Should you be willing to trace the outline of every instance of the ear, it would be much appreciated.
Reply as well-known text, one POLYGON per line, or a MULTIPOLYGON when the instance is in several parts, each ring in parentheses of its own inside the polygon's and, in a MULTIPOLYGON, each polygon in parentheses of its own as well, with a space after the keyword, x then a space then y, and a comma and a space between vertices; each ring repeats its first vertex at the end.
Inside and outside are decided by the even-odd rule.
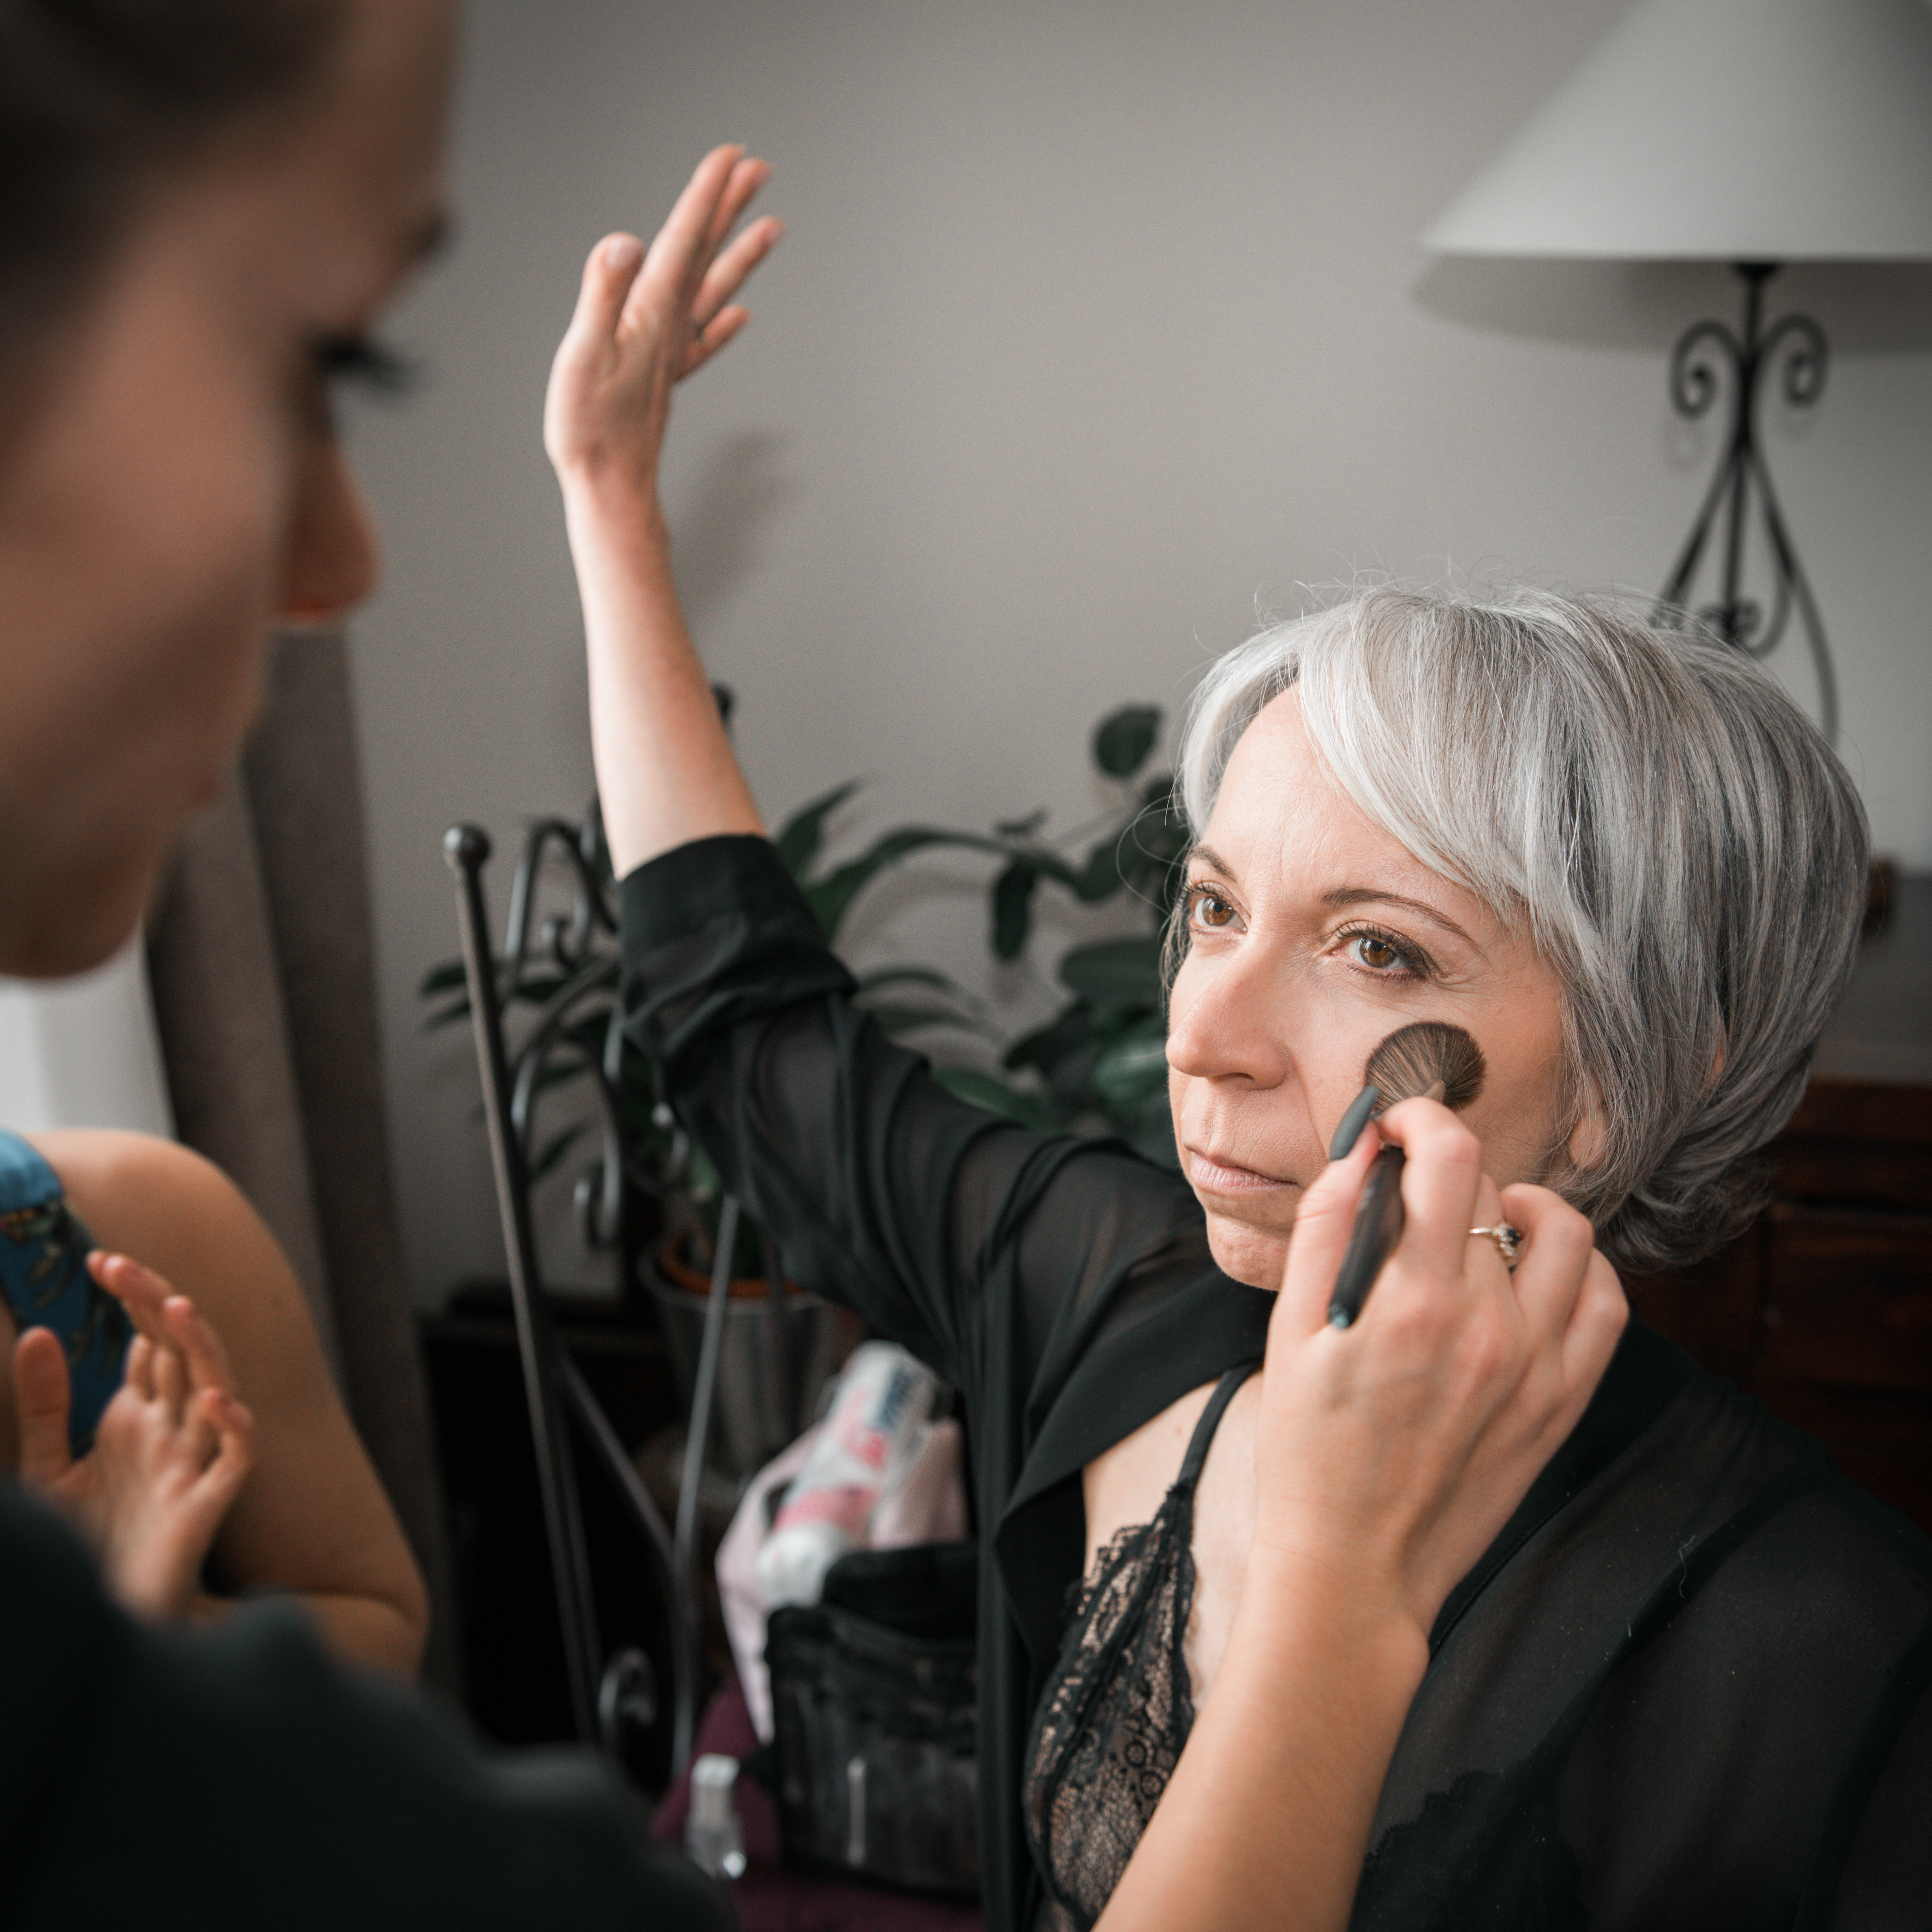
POLYGON ((1601 1099, 1594 1082, 1585 1081, 1582 1107, 1566 1143, 1566 1156, 1572 1171, 1584 1171, 1599 1164, 1606 1150, 1608 1142, 1607 1120, 1601 1099))

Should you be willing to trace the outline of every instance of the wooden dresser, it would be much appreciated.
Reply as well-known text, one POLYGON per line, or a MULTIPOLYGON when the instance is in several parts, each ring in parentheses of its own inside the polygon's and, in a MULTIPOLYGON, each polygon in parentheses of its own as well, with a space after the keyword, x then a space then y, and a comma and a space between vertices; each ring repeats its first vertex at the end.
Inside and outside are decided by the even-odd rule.
POLYGON ((1846 996, 1820 1046, 1805 1100, 1771 1150, 1777 1171, 1777 1198, 1761 1220, 1727 1251, 1684 1274, 1630 1282, 1632 1301, 1646 1318, 1711 1368, 1734 1378, 1779 1416, 1814 1433, 1847 1473, 1932 1532, 1932 876, 1900 880, 1884 922, 1868 932, 1846 996))

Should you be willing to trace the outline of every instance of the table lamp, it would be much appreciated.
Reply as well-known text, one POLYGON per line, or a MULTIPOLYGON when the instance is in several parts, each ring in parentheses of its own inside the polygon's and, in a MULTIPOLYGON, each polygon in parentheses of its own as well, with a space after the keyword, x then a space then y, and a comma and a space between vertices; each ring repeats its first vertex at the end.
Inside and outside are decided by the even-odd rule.
POLYGON ((1792 313, 1766 323, 1764 286, 1779 266, 1793 261, 1932 260, 1932 12, 1922 0, 1640 0, 1427 231, 1424 244, 1444 254, 1726 262, 1743 280, 1742 329, 1706 319, 1685 331, 1671 357, 1670 397, 1680 416, 1696 421, 1728 390, 1732 416, 1726 449, 1659 599, 1666 615, 1682 613, 1721 518, 1718 594, 1697 614, 1730 642, 1759 657, 1775 649, 1795 608, 1810 646, 1826 734, 1836 737, 1836 683, 1820 616, 1772 488, 1757 428, 1759 402, 1776 370, 1789 405, 1808 408, 1822 392, 1828 362, 1826 337, 1812 317, 1792 313), (1745 541, 1755 504, 1774 586, 1770 613, 1742 592, 1745 541))

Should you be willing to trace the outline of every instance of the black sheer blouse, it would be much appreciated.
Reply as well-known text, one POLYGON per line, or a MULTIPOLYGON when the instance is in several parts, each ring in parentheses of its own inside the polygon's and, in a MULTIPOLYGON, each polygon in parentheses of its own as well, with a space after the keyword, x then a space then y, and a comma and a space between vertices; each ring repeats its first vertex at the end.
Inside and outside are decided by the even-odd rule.
MULTIPOLYGON (((1816 1444, 1634 1323, 1586 1415, 1438 1620, 1430 1663, 1385 1783, 1354 1916, 1356 1928, 1894 1927, 1924 1923, 1932 1867, 1932 1544, 1840 1476, 1816 1444)), ((794 1276, 856 1309, 960 1389, 968 1405, 981 1538, 980 1848, 986 1917, 996 1932, 1030 1926, 1041 1900, 1022 1822, 1022 1758, 1084 1550, 1081 1468, 1180 1396, 1262 1354, 1269 1298, 1220 1274, 1186 1184, 1112 1143, 1043 1140, 955 1098, 849 1004, 851 985, 764 840, 730 836, 694 842, 642 867, 622 882, 626 995, 633 1034, 658 1059, 678 1112, 780 1243, 794 1276)))

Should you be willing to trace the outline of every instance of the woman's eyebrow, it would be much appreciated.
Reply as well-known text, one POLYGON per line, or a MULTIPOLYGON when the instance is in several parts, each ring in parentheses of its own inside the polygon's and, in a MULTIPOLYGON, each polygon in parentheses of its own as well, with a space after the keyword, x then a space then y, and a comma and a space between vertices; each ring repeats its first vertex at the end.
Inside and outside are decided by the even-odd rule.
POLYGON ((1234 868, 1215 851, 1202 843, 1196 843, 1190 848, 1185 862, 1190 867, 1197 862, 1231 880, 1236 880, 1238 876, 1234 868))
POLYGON ((1402 906, 1420 914, 1456 937, 1479 955, 1486 957, 1484 949, 1472 935, 1438 908, 1424 901, 1382 888, 1362 887, 1340 887, 1324 894, 1320 903, 1333 910, 1372 902, 1402 906))

